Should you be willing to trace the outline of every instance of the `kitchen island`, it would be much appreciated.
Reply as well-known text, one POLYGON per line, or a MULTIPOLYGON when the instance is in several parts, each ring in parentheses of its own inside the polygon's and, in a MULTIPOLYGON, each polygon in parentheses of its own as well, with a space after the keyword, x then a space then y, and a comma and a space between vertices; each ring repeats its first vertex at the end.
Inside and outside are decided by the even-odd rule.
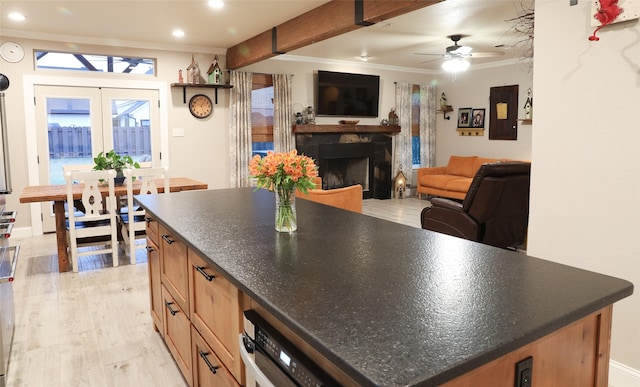
MULTIPOLYGON (((508 379, 512 386, 516 362, 533 355, 533 386, 552 380, 565 382, 568 374, 574 384, 553 384, 606 386, 612 304, 634 292, 631 282, 436 233, 297 199, 298 229, 293 235, 274 231, 274 195, 266 190, 236 189, 183 192, 179 195, 144 195, 135 198, 160 225, 160 233, 171 247, 176 239, 241 294, 240 308, 255 306, 275 320, 315 360, 343 384, 370 386, 500 385, 498 377, 508 379), (466 385, 465 377, 474 379, 466 385)), ((191 301, 181 302, 194 327, 192 338, 199 333, 206 336, 194 321, 194 300, 198 287, 189 282, 191 301)), ((168 265, 187 265, 186 258, 174 258, 161 266, 164 287, 168 265)), ((242 310, 227 314, 235 326, 242 310)), ((192 382, 185 367, 181 368, 188 382, 192 382)), ((166 254, 168 247, 158 249, 166 254)), ((236 381, 243 382, 236 372, 236 381)))

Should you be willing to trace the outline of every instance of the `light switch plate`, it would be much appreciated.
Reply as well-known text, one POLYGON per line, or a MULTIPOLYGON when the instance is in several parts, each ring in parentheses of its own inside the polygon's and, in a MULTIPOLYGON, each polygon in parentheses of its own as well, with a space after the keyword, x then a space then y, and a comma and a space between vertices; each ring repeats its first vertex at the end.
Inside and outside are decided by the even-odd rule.
POLYGON ((184 128, 173 128, 173 136, 176 137, 184 137, 185 133, 184 132, 184 128))

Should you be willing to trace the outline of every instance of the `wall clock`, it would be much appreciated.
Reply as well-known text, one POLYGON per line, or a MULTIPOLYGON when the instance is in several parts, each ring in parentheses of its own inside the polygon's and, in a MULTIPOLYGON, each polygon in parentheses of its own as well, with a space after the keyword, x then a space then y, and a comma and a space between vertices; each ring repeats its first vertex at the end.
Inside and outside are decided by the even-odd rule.
POLYGON ((0 56, 6 61, 12 63, 20 62, 24 57, 24 50, 20 44, 13 42, 8 41, 0 45, 0 56))
POLYGON ((189 104, 189 110, 192 115, 197 118, 202 119, 209 117, 213 111, 213 105, 211 99, 207 96, 203 94, 196 94, 190 99, 189 104))

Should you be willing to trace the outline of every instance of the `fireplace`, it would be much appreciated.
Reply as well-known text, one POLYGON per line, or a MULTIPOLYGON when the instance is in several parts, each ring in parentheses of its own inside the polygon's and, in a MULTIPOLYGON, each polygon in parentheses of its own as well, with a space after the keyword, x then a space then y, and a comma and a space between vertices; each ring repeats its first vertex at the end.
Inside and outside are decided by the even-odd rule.
POLYGON ((339 143, 335 144, 319 144, 318 164, 323 180, 323 189, 331 189, 344 187, 359 184, 363 187, 363 198, 373 198, 372 185, 369 180, 374 176, 374 144, 368 143, 358 143, 342 144, 339 143))
POLYGON ((328 125, 296 125, 296 148, 299 152, 315 159, 323 182, 323 189, 331 189, 360 184, 363 188, 363 198, 387 199, 391 197, 392 186, 391 165, 392 143, 391 133, 394 127, 380 127, 388 132, 379 131, 380 126, 328 125))

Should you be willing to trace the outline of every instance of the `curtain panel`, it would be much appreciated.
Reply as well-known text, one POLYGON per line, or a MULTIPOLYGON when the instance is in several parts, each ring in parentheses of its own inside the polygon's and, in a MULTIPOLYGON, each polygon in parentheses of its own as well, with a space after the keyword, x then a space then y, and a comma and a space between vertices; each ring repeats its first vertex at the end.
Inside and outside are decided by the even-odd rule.
POLYGON ((407 184, 410 185, 412 178, 412 144, 411 121, 412 95, 412 85, 408 83, 396 83, 395 104, 396 115, 398 115, 401 132, 393 136, 393 143, 392 169, 391 174, 393 179, 401 169, 406 177, 407 184))
POLYGON ((437 91, 435 85, 420 85, 420 167, 431 167, 435 166, 435 154, 436 132, 436 108, 437 91))
POLYGON ((252 153, 251 118, 251 112, 252 78, 253 74, 249 72, 243 72, 231 71, 230 76, 230 83, 235 86, 230 89, 229 107, 230 115, 229 135, 230 147, 230 186, 233 188, 248 187, 252 185, 249 175, 249 163, 252 153))
POLYGON ((273 130, 274 152, 288 152, 295 149, 295 139, 292 128, 293 120, 292 93, 292 83, 293 75, 289 74, 273 74, 274 102, 274 117, 273 130))

